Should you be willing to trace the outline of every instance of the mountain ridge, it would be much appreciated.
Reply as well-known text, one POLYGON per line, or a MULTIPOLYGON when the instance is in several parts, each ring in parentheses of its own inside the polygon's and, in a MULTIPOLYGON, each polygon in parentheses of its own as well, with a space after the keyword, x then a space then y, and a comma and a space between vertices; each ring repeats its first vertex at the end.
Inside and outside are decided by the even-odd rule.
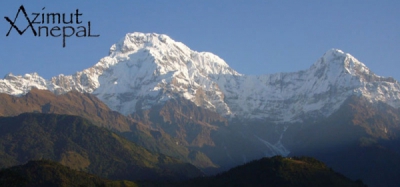
MULTIPOLYGON (((63 94, 57 95, 47 90, 39 90, 34 88, 28 94, 19 97, 6 94, 0 92, 0 117, 14 117, 26 113, 60 114, 78 116, 85 118, 98 126, 106 128, 113 131, 118 134, 123 136, 134 142, 138 145, 142 146, 153 152, 160 153, 178 158, 186 162, 190 162, 201 168, 216 167, 209 159, 209 158, 200 152, 196 151, 184 146, 175 144, 177 141, 182 142, 181 140, 165 133, 166 129, 161 129, 151 124, 157 121, 152 122, 148 120, 143 120, 141 116, 138 120, 134 119, 138 114, 134 116, 125 116, 115 111, 110 110, 105 104, 92 94, 84 93, 73 91, 63 94)), ((217 118, 220 120, 218 114, 215 114, 204 118, 206 119, 217 118)), ((205 112, 201 112, 197 115, 194 114, 192 122, 196 122, 198 116, 205 112)), ((194 130, 193 138, 202 134, 196 135, 196 132, 202 131, 203 128, 198 129, 194 130)), ((189 100, 183 103, 194 105, 189 100)), ((207 120, 201 125, 207 127, 207 120)), ((204 111, 213 114, 204 109, 196 111, 204 111)), ((170 120, 177 116, 169 116, 170 120)), ((194 108, 202 109, 199 106, 194 108)), ((176 105, 171 109, 176 109, 176 105)), ((183 116, 187 119, 189 116, 183 116)), ((196 139, 204 139, 200 137, 196 139)), ((153 113, 151 116, 155 116, 153 113)))
POLYGON ((264 158, 250 162, 214 176, 204 177, 194 179, 186 181, 174 182, 146 181, 139 181, 135 182, 129 181, 114 181, 74 170, 55 162, 46 160, 30 161, 26 164, 8 168, 0 171, 0 185, 15 186, 21 187, 26 186, 32 187, 41 186, 66 186, 70 187, 75 186, 111 186, 115 187, 120 186, 145 186, 149 187, 154 186, 163 186, 167 187, 172 186, 176 187, 217 186, 266 186, 293 187, 304 186, 313 187, 311 186, 342 187, 346 186, 353 187, 367 187, 361 180, 353 181, 338 173, 330 169, 325 165, 317 160, 312 158, 285 158, 277 156, 270 158, 264 158))
POLYGON ((382 101, 396 108, 400 107, 400 85, 395 79, 377 76, 362 63, 349 54, 337 49, 329 50, 307 70, 289 73, 282 73, 254 76, 243 75, 230 68, 227 63, 217 56, 207 52, 197 52, 165 35, 153 33, 146 34, 137 32, 125 34, 126 36, 110 48, 110 54, 102 59, 92 67, 68 76, 61 75, 45 80, 36 73, 19 76, 8 74, 0 82, 0 92, 15 95, 24 95, 33 87, 49 90, 57 94, 61 94, 73 90, 84 93, 92 93, 105 103, 108 107, 125 115, 131 114, 142 109, 148 109, 155 105, 162 103, 172 98, 183 97, 201 107, 218 113, 229 118, 236 117, 247 119, 266 119, 280 123, 302 121, 308 118, 327 117, 340 107, 344 100, 353 95, 362 95, 366 97, 372 102, 382 101))
POLYGON ((24 113, 14 117, 0 117, 0 157, 0 168, 21 164, 33 159, 48 159, 60 162, 62 164, 78 170, 86 171, 104 177, 115 179, 140 180, 150 179, 167 180, 180 180, 205 175, 199 169, 192 165, 162 154, 154 153, 106 129, 94 125, 88 120, 78 116, 54 114, 28 113, 24 113))
POLYGON ((335 170, 354 180, 361 179, 369 186, 399 186, 400 181, 395 173, 400 169, 399 141, 400 127, 400 110, 382 102, 376 103, 370 103, 367 98, 354 96, 347 99, 340 109, 330 116, 319 121, 310 121, 306 123, 291 126, 286 133, 283 142, 291 152, 288 156, 295 156, 304 155, 311 156, 322 161, 335 170))

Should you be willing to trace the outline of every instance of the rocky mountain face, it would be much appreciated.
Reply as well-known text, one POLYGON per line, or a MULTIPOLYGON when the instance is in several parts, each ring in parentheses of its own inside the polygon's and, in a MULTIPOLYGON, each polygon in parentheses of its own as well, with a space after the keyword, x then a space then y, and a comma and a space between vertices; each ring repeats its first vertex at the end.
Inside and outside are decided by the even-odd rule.
POLYGON ((131 117, 148 125, 156 129, 161 129, 179 140, 177 143, 178 145, 195 146, 201 147, 205 145, 213 146, 215 145, 210 135, 212 131, 215 131, 219 128, 228 125, 228 120, 220 116, 218 113, 207 110, 197 106, 193 103, 184 99, 172 99, 167 101, 164 105, 157 105, 148 110, 143 110, 137 112, 131 117))
POLYGON ((0 92, 12 95, 25 95, 32 87, 49 90, 57 94, 61 94, 73 90, 84 93, 91 93, 95 95, 112 109, 126 115, 142 110, 148 109, 155 105, 164 103, 170 99, 180 97, 188 100, 203 108, 216 112, 228 118, 235 117, 247 119, 265 119, 280 123, 302 121, 308 118, 327 117, 339 108, 342 103, 349 97, 362 95, 372 102, 383 102, 397 108, 400 106, 400 84, 394 79, 377 76, 364 65, 352 56, 337 49, 329 50, 307 70, 297 72, 255 76, 248 76, 240 74, 229 67, 227 63, 212 53, 193 51, 183 44, 175 41, 166 35, 137 33, 129 33, 121 40, 112 46, 109 54, 92 67, 72 75, 60 75, 46 80, 35 73, 18 76, 8 74, 0 82, 0 92))

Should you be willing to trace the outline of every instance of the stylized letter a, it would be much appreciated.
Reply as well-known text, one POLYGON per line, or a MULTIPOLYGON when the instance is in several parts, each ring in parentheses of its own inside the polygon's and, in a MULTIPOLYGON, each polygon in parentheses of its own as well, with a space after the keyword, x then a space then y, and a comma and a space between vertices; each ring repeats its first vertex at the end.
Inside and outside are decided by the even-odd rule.
POLYGON ((36 30, 34 28, 27 14, 23 5, 21 5, 20 8, 19 8, 15 18, 14 17, 14 21, 11 21, 8 17, 4 17, 11 25, 11 26, 7 34, 5 35, 7 36, 9 35, 13 27, 14 28, 15 28, 20 35, 21 35, 30 27, 33 32, 34 36, 37 36, 36 30), (23 30, 21 31, 15 24, 16 21, 21 10, 24 14, 24 15, 28 22, 28 26, 23 30))

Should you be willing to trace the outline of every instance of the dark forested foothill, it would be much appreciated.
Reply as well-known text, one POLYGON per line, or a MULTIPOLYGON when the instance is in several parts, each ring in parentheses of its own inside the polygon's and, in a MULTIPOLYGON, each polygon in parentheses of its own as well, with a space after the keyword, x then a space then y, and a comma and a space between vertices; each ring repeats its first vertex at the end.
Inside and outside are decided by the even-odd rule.
POLYGON ((65 115, 32 113, 27 113, 14 117, 0 117, 0 167, 3 168, 26 163, 30 160, 35 159, 47 159, 57 161, 71 168, 87 172, 111 179, 126 180, 143 180, 147 179, 168 180, 179 180, 202 176, 202 172, 192 165, 164 155, 152 153, 145 149, 106 129, 93 125, 87 120, 81 117, 65 115))
POLYGON ((234 168, 213 177, 200 179, 196 180, 192 180, 190 184, 194 186, 246 186, 261 187, 265 186, 274 187, 353 187, 366 187, 361 181, 353 181, 327 167, 325 164, 313 158, 308 157, 294 158, 285 158, 280 156, 276 156, 271 158, 262 158, 234 168))
POLYGON ((135 187, 138 185, 133 182, 129 181, 114 181, 101 178, 97 176, 74 170, 55 162, 48 160, 41 160, 39 161, 30 161, 24 165, 11 167, 0 171, 0 186, 15 187, 75 187, 90 187, 94 186, 99 187, 135 187))
POLYGON ((101 186, 107 187, 111 186, 116 187, 122 186, 127 187, 133 186, 144 187, 155 187, 159 186, 168 187, 214 187, 229 186, 248 187, 246 186, 263 187, 265 186, 274 187, 366 187, 362 181, 352 181, 342 175, 335 172, 323 163, 313 158, 308 157, 294 158, 284 158, 280 156, 276 156, 271 158, 262 158, 234 168, 228 171, 212 177, 203 177, 181 182, 145 181, 131 182, 133 181, 112 181, 82 172, 75 171, 58 163, 44 160, 38 161, 31 161, 24 165, 13 167, 0 171, 0 186, 6 185, 10 187, 62 186, 68 187, 81 186, 101 186))

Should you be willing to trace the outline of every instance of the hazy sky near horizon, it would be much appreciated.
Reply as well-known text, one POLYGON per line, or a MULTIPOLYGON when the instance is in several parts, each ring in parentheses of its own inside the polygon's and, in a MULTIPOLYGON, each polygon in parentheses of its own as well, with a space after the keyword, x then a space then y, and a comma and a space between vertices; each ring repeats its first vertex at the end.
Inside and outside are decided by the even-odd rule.
MULTIPOLYGON (((337 48, 351 54, 370 68, 375 73, 382 76, 391 76, 400 81, 400 1, 388 0, 379 1, 363 0, 339 0, 329 1, 307 0, 255 0, 251 1, 239 0, 174 0, 170 1, 160 0, 121 0, 111 1, 97 0, 81 1, 41 0, 9 1, 1 1, 0 10, 1 17, 0 26, 0 78, 10 72, 17 75, 35 72, 47 79, 58 74, 69 75, 94 65, 103 57, 107 55, 111 46, 125 36, 126 33, 137 32, 166 34, 175 40, 183 43, 193 50, 211 52, 221 57, 234 69, 240 73, 256 75, 303 70, 308 68, 329 49, 337 48), (14 20, 21 4, 25 7, 29 17, 33 19, 32 13, 74 13, 79 9, 81 25, 73 24, 68 26, 87 26, 87 22, 91 22, 91 34, 100 37, 74 37, 66 38, 66 48, 62 46, 63 42, 62 37, 35 37, 29 28, 21 37, 14 28, 6 37, 11 25, 4 17, 14 20)), ((21 11, 16 23, 21 30, 28 26, 21 11)), ((33 24, 34 27, 43 26, 53 27, 56 25, 33 24)))

